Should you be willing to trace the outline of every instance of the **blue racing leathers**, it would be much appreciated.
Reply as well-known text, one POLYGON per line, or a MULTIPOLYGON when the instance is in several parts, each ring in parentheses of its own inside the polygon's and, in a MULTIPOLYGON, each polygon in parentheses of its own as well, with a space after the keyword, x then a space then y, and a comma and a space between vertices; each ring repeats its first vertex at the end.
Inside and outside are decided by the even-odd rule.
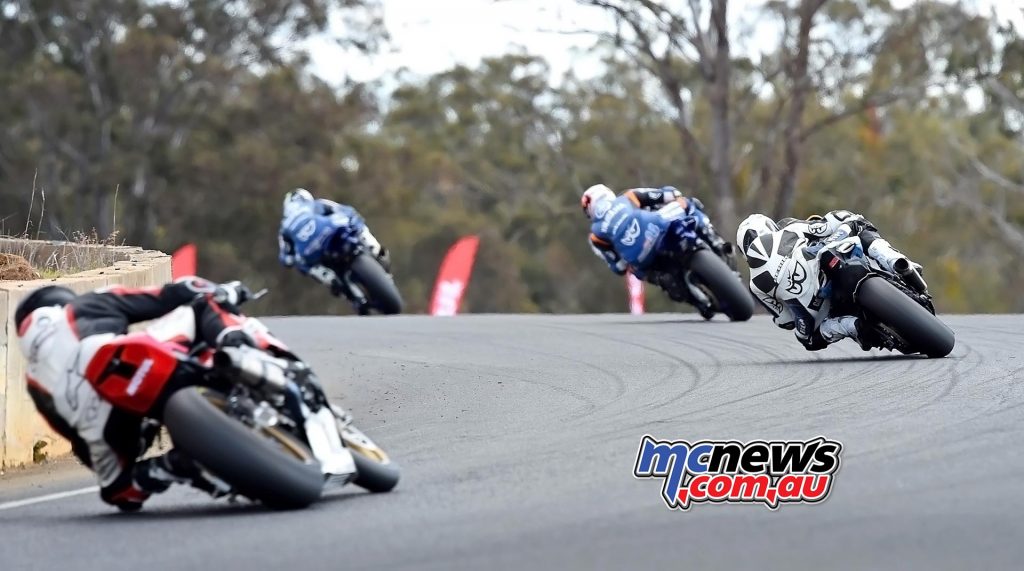
POLYGON ((590 242, 594 252, 606 261, 613 272, 622 275, 628 270, 641 279, 661 248, 668 246, 666 240, 676 243, 681 240, 697 238, 696 230, 708 221, 696 199, 685 199, 674 189, 667 187, 663 189, 637 189, 629 190, 613 200, 607 200, 595 205, 593 222, 591 227, 590 242))
POLYGON ((365 221, 354 208, 324 199, 288 204, 279 231, 279 262, 288 267, 295 267, 305 275, 312 268, 319 265, 325 253, 331 250, 332 245, 342 233, 360 234, 365 226, 365 221))

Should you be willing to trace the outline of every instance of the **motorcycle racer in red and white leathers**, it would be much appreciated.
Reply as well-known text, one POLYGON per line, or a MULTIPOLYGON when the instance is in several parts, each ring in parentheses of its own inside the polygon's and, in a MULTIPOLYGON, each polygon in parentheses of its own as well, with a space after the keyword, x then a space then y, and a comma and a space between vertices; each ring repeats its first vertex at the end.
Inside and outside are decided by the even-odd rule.
POLYGON ((163 492, 174 482, 187 483, 216 495, 216 485, 204 479, 192 462, 174 450, 155 458, 138 460, 155 437, 144 430, 144 418, 159 419, 166 399, 177 389, 195 383, 198 376, 193 364, 174 357, 167 342, 145 333, 129 333, 129 325, 159 318, 183 306, 191 306, 195 319, 195 339, 179 338, 177 348, 199 341, 217 347, 252 343, 242 328, 236 305, 252 294, 239 282, 219 285, 197 277, 186 277, 161 287, 136 289, 114 286, 79 295, 62 286, 47 286, 34 291, 18 305, 15 316, 21 350, 27 360, 27 389, 38 410, 55 430, 70 441, 76 457, 98 476, 101 499, 126 511, 138 510, 151 494, 163 492))

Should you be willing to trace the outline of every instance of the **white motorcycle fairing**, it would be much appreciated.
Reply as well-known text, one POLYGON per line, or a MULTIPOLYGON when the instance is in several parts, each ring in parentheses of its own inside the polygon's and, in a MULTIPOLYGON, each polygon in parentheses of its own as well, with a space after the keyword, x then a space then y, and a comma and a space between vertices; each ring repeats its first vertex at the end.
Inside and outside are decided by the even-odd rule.
POLYGON ((312 451, 320 462, 323 474, 332 480, 344 480, 338 483, 346 483, 356 472, 356 466, 351 453, 343 444, 338 432, 336 418, 330 409, 325 406, 314 413, 304 408, 305 417, 304 428, 312 451))

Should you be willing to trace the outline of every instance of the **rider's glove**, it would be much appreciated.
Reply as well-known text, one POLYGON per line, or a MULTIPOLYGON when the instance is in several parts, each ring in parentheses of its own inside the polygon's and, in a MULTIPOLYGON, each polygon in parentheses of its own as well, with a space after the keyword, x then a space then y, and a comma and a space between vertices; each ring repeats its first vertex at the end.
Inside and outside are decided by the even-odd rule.
POLYGON ((251 290, 241 282, 237 280, 218 285, 213 295, 213 300, 220 304, 232 306, 238 306, 251 298, 253 294, 251 290))
POLYGON ((617 275, 624 275, 628 269, 628 264, 625 260, 621 259, 616 260, 613 262, 609 261, 609 266, 612 271, 617 275))
POLYGON ((252 336, 248 333, 237 327, 231 327, 223 330, 218 336, 215 343, 219 347, 235 347, 246 346, 255 347, 256 343, 252 336))
POLYGON ((816 331, 808 337, 804 337, 798 334, 796 336, 807 351, 817 351, 827 347, 828 343, 819 332, 816 331))
POLYGON ((791 321, 782 323, 779 323, 779 318, 776 316, 775 321, 776 325, 785 330, 790 330, 790 331, 795 329, 795 322, 791 321))
POLYGON ((346 295, 347 289, 344 284, 340 279, 335 278, 329 285, 331 294, 337 297, 339 296, 346 295))
POLYGON ((286 267, 291 267, 295 265, 296 261, 296 257, 294 254, 294 247, 291 241, 282 234, 278 234, 279 248, 279 262, 286 267))
MULTIPOLYGON (((660 190, 667 195, 676 198, 681 198, 682 194, 676 187, 672 186, 664 186, 659 189, 660 190)), ((670 200, 666 200, 667 203, 670 200)))

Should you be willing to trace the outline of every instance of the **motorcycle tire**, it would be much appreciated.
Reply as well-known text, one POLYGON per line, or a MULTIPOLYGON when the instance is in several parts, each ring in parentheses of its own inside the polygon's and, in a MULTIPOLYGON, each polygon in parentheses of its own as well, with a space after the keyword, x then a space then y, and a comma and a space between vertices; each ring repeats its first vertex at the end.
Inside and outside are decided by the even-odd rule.
POLYGON ((753 313, 754 305, 753 299, 749 291, 742 282, 723 260, 707 249, 695 251, 690 261, 690 269, 714 297, 721 312, 728 316, 731 321, 745 321, 750 319, 753 313))
POLYGON ((298 509, 306 507, 320 499, 325 480, 319 463, 305 445, 283 430, 273 427, 256 430, 231 417, 213 403, 223 400, 223 396, 216 393, 201 394, 198 389, 190 387, 175 392, 168 400, 164 410, 164 421, 174 446, 215 476, 226 482, 241 494, 274 509, 298 509))
POLYGON ((351 278, 363 291, 373 307, 384 314, 398 314, 402 312, 403 306, 403 301, 393 279, 373 257, 367 254, 361 254, 352 261, 350 268, 351 278))
POLYGON ((883 278, 875 276, 866 278, 857 289, 855 300, 875 320, 884 324, 895 332, 915 351, 933 358, 946 357, 955 346, 955 335, 942 321, 883 278))
POLYGON ((400 479, 400 470, 393 462, 382 463, 351 447, 349 449, 355 462, 357 473, 353 483, 373 493, 382 493, 391 491, 398 483, 400 479))

